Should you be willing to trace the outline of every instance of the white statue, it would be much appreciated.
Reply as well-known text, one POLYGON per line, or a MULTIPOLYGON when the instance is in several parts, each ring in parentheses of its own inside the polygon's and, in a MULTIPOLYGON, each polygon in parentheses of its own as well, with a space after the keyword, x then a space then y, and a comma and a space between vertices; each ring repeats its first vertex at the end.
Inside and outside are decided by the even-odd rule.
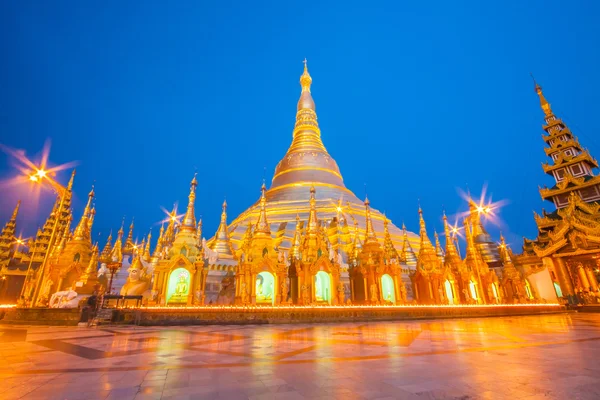
POLYGON ((208 247, 207 242, 205 238, 203 238, 202 241, 202 247, 206 256, 207 257, 210 264, 214 264, 217 262, 218 258, 218 252, 213 250, 208 247))
POLYGON ((109 274, 109 270, 107 267, 106 263, 101 263, 99 270, 98 268, 97 277, 99 278, 108 274, 109 274))
POLYGON ((54 293, 50 299, 49 306, 51 308, 74 308, 78 307, 79 300, 78 297, 78 293, 70 289, 68 290, 54 293))

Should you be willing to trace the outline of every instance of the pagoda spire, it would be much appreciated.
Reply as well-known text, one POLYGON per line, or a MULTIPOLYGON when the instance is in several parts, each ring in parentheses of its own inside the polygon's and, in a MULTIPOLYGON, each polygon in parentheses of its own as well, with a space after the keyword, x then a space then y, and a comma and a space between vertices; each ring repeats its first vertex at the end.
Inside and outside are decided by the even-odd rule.
POLYGON ((370 202, 368 198, 369 197, 365 197, 364 206, 365 204, 365 244, 373 242, 377 242, 377 238, 372 224, 370 208, 370 202))
POLYGON ((122 250, 124 254, 132 254, 134 249, 133 235, 134 225, 134 218, 132 218, 131 223, 129 227, 129 230, 124 246, 122 250))
POLYGON ((296 222, 294 234, 292 241, 292 246, 290 254, 292 258, 297 260, 301 259, 301 255, 300 251, 302 234, 301 229, 301 223, 299 214, 297 212, 296 217, 296 222))
POLYGON ((540 101, 540 105, 546 116, 546 117, 550 117, 553 116, 553 113, 550 105, 543 94, 541 86, 534 80, 535 90, 539 97, 540 101))
POLYGON ((73 240, 78 241, 85 241, 91 243, 91 238, 90 225, 89 221, 92 216, 91 211, 91 207, 92 201, 94 197, 94 189, 92 185, 92 189, 88 195, 88 201, 86 205, 81 219, 75 230, 73 240))
POLYGON ((256 221, 255 235, 267 235, 270 237, 271 233, 269 224, 267 219, 266 204, 266 186, 263 180, 261 188, 261 197, 259 202, 260 206, 259 216, 257 222, 256 221))
POLYGON ((233 249, 228 230, 227 221, 227 203, 224 199, 222 206, 222 210, 220 223, 217 231, 215 235, 215 238, 210 247, 213 250, 218 252, 220 256, 227 256, 234 257, 235 254, 233 249))
POLYGON ((296 122, 293 133, 293 140, 285 156, 277 166, 271 185, 271 190, 280 186, 296 183, 303 186, 308 186, 307 182, 312 182, 316 185, 325 185, 345 188, 341 174, 336 163, 328 153, 321 139, 321 134, 317 120, 316 107, 311 92, 312 78, 308 71, 306 60, 304 60, 304 70, 300 78, 301 93, 297 106, 296 122))
POLYGON ((400 256, 401 261, 407 264, 412 265, 416 264, 417 260, 417 257, 409 242, 407 231, 405 224, 403 222, 402 226, 403 236, 403 243, 400 256))
POLYGON ((72 215, 70 215, 65 226, 61 232, 60 232, 55 245, 51 248, 50 257, 58 258, 63 250, 64 250, 70 238, 70 229, 73 218, 72 215))
POLYGON ((432 251, 435 255, 435 250, 427 234, 425 222, 423 218, 423 212, 420 206, 418 212, 419 213, 420 235, 420 241, 419 258, 422 252, 426 252, 432 251))
POLYGON ((451 233, 446 214, 445 215, 445 211, 443 215, 444 227, 444 233, 446 238, 445 247, 445 255, 446 257, 451 256, 459 256, 459 255, 453 240, 452 241, 451 233))
POLYGON ((164 233, 165 231, 164 226, 164 222, 161 226, 159 233, 159 235, 153 254, 152 252, 152 257, 153 261, 155 261, 159 260, 162 256, 163 247, 164 239, 164 233))
POLYGON ((18 200, 10 219, 5 225, 0 235, 0 261, 10 257, 10 253, 12 250, 15 237, 16 229, 16 220, 20 206, 22 200, 18 200))
POLYGON ((394 259, 398 260, 399 255, 393 244, 393 242, 389 230, 389 222, 384 213, 384 251, 386 255, 389 259, 394 259))
POLYGON ((143 255, 144 259, 146 262, 150 262, 151 258, 151 237, 152 239, 151 229, 150 232, 148 234, 145 246, 143 255))
POLYGON ((123 257, 122 248, 122 240, 124 232, 124 217, 122 223, 122 224, 118 232, 117 238, 113 247, 110 254, 110 258, 112 262, 122 262, 123 257))
POLYGON ((434 229, 435 246, 436 254, 440 260, 441 261, 443 261, 444 257, 444 255, 442 247, 440 242, 439 237, 436 231, 434 229))
POLYGON ((100 257, 100 261, 102 262, 106 262, 110 261, 110 257, 112 242, 112 230, 111 230, 108 236, 107 241, 101 253, 100 257))
POLYGON ((197 182, 196 175, 195 173, 190 185, 190 192, 188 196, 188 204, 187 209, 181 224, 180 231, 190 231, 194 232, 196 229, 196 222, 194 210, 194 205, 196 196, 196 192, 197 182))
POLYGON ((316 205, 316 190, 313 184, 310 189, 309 209, 309 213, 307 227, 307 234, 313 234, 317 233, 318 229, 318 221, 316 205))
POLYGON ((566 207, 569 203, 569 194, 574 193, 580 197, 585 203, 600 202, 600 177, 594 171, 599 165, 596 159, 592 157, 588 150, 582 147, 578 140, 563 121, 555 116, 548 102, 542 92, 542 88, 534 80, 535 90, 539 97, 541 107, 544 113, 545 124, 543 128, 547 134, 542 136, 547 146, 544 150, 549 158, 549 162, 542 164, 544 172, 553 177, 556 183, 552 188, 540 188, 541 198, 553 202, 557 209, 566 207))

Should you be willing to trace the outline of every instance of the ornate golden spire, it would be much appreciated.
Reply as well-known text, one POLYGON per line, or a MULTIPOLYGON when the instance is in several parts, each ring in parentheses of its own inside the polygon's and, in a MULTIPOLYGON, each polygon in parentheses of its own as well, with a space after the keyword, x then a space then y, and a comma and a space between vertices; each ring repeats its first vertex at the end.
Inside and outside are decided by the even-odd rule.
POLYGON ((444 226, 444 232, 446 239, 445 245, 445 249, 446 257, 453 256, 458 256, 458 252, 454 243, 453 238, 452 240, 450 229, 445 212, 444 212, 443 216, 444 226))
POLYGON ((169 215, 169 222, 165 231, 163 235, 161 235, 162 239, 161 244, 163 248, 170 246, 173 242, 175 238, 175 233, 176 235, 175 228, 177 222, 178 224, 177 215, 177 210, 175 204, 172 211, 169 215))
POLYGON ((485 273, 488 269, 487 264, 483 259, 475 244, 474 237, 474 230, 471 224, 471 222, 466 219, 464 221, 464 229, 466 238, 467 246, 466 252, 465 263, 469 268, 475 271, 479 270, 481 272, 485 273))
POLYGON ((418 212, 419 213, 420 235, 420 244, 419 257, 422 251, 427 250, 427 251, 432 250, 435 254, 435 250, 427 234, 425 222, 423 218, 423 212, 420 206, 418 212))
POLYGON ((403 243, 401 252, 400 257, 401 261, 407 264, 412 265, 416 264, 417 259, 416 255, 409 242, 408 237, 407 230, 404 223, 402 224, 403 238, 403 243))
POLYGON ((91 207, 92 201, 94 197, 93 185, 91 190, 88 195, 88 201, 85 208, 81 219, 75 230, 73 240, 78 241, 88 241, 91 245, 91 234, 90 229, 89 220, 91 216, 91 207))
POLYGON ((220 256, 229 256, 234 257, 235 255, 230 239, 228 231, 227 222, 227 203, 225 200, 222 205, 222 211, 220 223, 213 242, 211 244, 211 249, 217 251, 220 256))
POLYGON ((0 261, 4 258, 9 258, 9 253, 13 246, 12 247, 15 236, 16 230, 16 220, 20 206, 22 200, 18 200, 11 217, 9 221, 5 225, 0 235, 0 261))
POLYGON ((74 168, 73 170, 70 179, 68 183, 67 188, 68 191, 72 191, 73 184, 74 182, 74 178, 76 174, 76 170, 74 168))
POLYGON ((547 117, 549 117, 553 115, 550 104, 548 102, 545 98, 543 94, 541 86, 537 84, 537 83, 534 78, 534 80, 535 90, 539 97, 540 101, 540 105, 546 116, 547 117))
POLYGON ((134 223, 134 219, 133 217, 131 223, 129 227, 129 231, 123 248, 122 251, 126 254, 132 254, 134 247, 133 237, 134 223))
POLYGON ((384 249, 386 256, 390 259, 394 259, 398 260, 399 255, 393 244, 393 242, 390 234, 388 224, 389 226, 389 222, 384 213, 384 249))
POLYGON ((73 219, 71 214, 70 215, 64 228, 59 234, 59 236, 56 241, 56 245, 51 248, 50 257, 57 259, 65 248, 70 237, 70 227, 73 219))
POLYGON ((441 261, 443 261, 444 257, 444 255, 442 247, 440 242, 439 237, 436 231, 434 229, 435 246, 436 254, 440 260, 441 261))
POLYGON ((192 231, 192 232, 196 230, 196 221, 194 211, 194 206, 196 194, 195 193, 197 185, 196 173, 191 181, 190 188, 190 192, 188 198, 188 204, 186 212, 181 224, 180 231, 192 231))
POLYGON ((87 282, 91 275, 92 277, 97 273, 98 259, 98 254, 99 250, 96 242, 92 248, 92 252, 90 260, 84 272, 80 278, 79 280, 82 281, 87 282))
POLYGON ((259 216, 257 222, 256 221, 255 235, 267 235, 270 237, 271 233, 269 224, 267 219, 266 204, 266 186, 264 182, 261 187, 260 210, 259 216))
POLYGON ((297 107, 296 122, 293 134, 293 141, 286 154, 276 168, 272 183, 271 189, 294 183, 306 185, 310 182, 317 184, 332 185, 345 188, 341 174, 336 163, 327 152, 323 144, 317 118, 315 103, 311 94, 312 79, 305 63, 303 73, 300 78, 301 92, 297 107))
POLYGON ((113 262, 122 262, 123 257, 122 250, 122 239, 124 232, 123 225, 124 227, 124 220, 123 218, 122 224, 118 232, 117 240, 115 242, 110 254, 110 260, 113 262))
POLYGON ((313 184, 310 189, 309 209, 309 213, 307 227, 307 234, 316 234, 318 230, 318 222, 316 204, 316 190, 313 184))
POLYGON ((423 218, 423 212, 420 206, 419 209, 420 237, 420 247, 419 252, 417 258, 417 269, 424 269, 429 271, 437 269, 441 264, 435 249, 432 244, 427 234, 425 222, 423 218))
POLYGON ((96 212, 95 207, 95 205, 93 205, 91 210, 90 211, 90 216, 88 222, 88 230, 91 232, 93 224, 95 217, 96 212))
POLYGON ((108 262, 110 261, 110 257, 112 242, 112 230, 111 230, 107 239, 107 241, 103 249, 100 257, 100 261, 103 262, 108 262))
POLYGON ((296 214, 296 224, 294 234, 292 241, 291 256, 292 258, 297 260, 301 259, 301 255, 300 251, 302 234, 301 229, 301 223, 299 214, 296 214))
POLYGON ((151 258, 151 254, 150 250, 151 246, 151 237, 152 239, 151 230, 148 234, 147 239, 145 246, 143 255, 146 262, 150 262, 151 258))
POLYGON ((162 256, 163 244, 164 238, 164 234, 165 230, 164 229, 164 224, 161 224, 161 228, 160 228, 158 240, 152 256, 153 261, 155 261, 159 260, 162 256))
POLYGON ((365 207, 366 228, 365 233, 365 244, 372 242, 377 242, 377 238, 372 223, 370 209, 370 202, 366 196, 364 203, 365 207))

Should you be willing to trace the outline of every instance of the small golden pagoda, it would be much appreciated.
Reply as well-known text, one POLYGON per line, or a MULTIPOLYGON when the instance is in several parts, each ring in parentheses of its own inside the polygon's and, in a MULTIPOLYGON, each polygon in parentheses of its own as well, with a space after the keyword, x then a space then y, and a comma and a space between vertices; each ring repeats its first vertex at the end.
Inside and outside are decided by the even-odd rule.
MULTIPOLYGON (((302 234, 297 227, 294 237, 296 246, 292 249, 292 256, 289 267, 290 289, 290 298, 293 303, 302 305, 317 304, 326 304, 333 305, 343 303, 346 290, 340 280, 341 269, 338 255, 331 244, 324 224, 318 219, 317 210, 316 188, 312 185, 309 191, 309 214, 302 234)), ((287 255, 281 248, 279 260, 287 264, 287 255)), ((300 223, 299 216, 295 222, 300 223)), ((263 200, 266 206, 266 195, 263 200)))
POLYGON ((91 240, 92 201, 94 197, 93 187, 88 196, 88 200, 81 218, 72 235, 70 235, 70 217, 60 236, 59 241, 56 246, 51 252, 42 280, 36 306, 47 306, 51 295, 56 292, 71 290, 92 293, 94 284, 93 280, 86 286, 91 277, 88 273, 85 283, 80 280, 83 274, 88 268, 92 259, 94 245, 91 240))
MULTIPOLYGON (((419 206, 420 238, 421 241, 417 258, 417 266, 415 271, 411 277, 413 283, 415 300, 420 304, 454 304, 457 300, 457 290, 455 277, 450 267, 444 263, 428 237, 422 209, 419 206)), ((441 248, 438 240, 437 245, 441 248)))
POLYGON ((446 240, 445 245, 445 253, 443 263, 445 268, 451 272, 454 280, 449 282, 453 290, 450 298, 450 293, 446 293, 450 304, 476 304, 477 298, 475 289, 477 280, 476 276, 472 270, 468 269, 461 257, 454 243, 455 238, 451 236, 450 228, 445 211, 443 215, 444 231, 446 240))
POLYGON ((600 265, 600 176, 593 171, 598 167, 598 163, 580 143, 563 121, 554 114, 539 85, 535 82, 535 90, 539 97, 545 120, 543 139, 547 145, 545 152, 551 161, 542 165, 544 172, 553 177, 556 183, 550 188, 546 187, 540 188, 540 194, 543 199, 552 202, 557 209, 552 212, 542 211, 542 215, 534 214, 539 236, 533 240, 524 239, 523 254, 515 258, 516 262, 524 268, 528 276, 533 277, 540 271, 547 269, 549 273, 552 287, 558 297, 572 302, 585 303, 597 303, 599 294, 598 287, 597 270, 600 265))
POLYGON ((494 304, 502 302, 502 298, 499 283, 499 279, 494 270, 490 269, 489 265, 485 261, 480 251, 476 246, 474 235, 477 231, 473 227, 472 220, 473 214, 464 220, 464 230, 466 238, 467 247, 466 252, 466 256, 464 261, 468 270, 472 271, 476 277, 476 281, 471 281, 469 284, 471 288, 470 292, 471 296, 479 304, 494 304))
MULTIPOLYGON (((164 232, 161 228, 161 234, 158 240, 157 249, 160 249, 157 255, 155 251, 156 262, 154 266, 152 288, 149 304, 157 305, 187 305, 202 304, 204 299, 203 289, 205 285, 206 275, 204 268, 204 253, 197 236, 197 228, 194 207, 197 183, 195 175, 191 182, 187 209, 177 231, 175 227, 176 221, 176 214, 172 213, 169 224, 164 232)), ((143 264, 143 250, 140 250, 139 263, 143 264)))

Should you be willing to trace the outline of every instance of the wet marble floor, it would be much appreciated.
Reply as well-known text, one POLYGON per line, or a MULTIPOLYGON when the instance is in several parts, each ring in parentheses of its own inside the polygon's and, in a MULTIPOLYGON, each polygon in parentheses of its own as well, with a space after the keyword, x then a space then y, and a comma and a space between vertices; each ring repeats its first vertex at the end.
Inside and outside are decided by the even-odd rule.
POLYGON ((159 327, 136 328, 130 327, 93 328, 0 326, 0 399, 15 399, 313 399, 600 399, 600 314, 571 314, 541 316, 344 324, 247 326, 159 327))

